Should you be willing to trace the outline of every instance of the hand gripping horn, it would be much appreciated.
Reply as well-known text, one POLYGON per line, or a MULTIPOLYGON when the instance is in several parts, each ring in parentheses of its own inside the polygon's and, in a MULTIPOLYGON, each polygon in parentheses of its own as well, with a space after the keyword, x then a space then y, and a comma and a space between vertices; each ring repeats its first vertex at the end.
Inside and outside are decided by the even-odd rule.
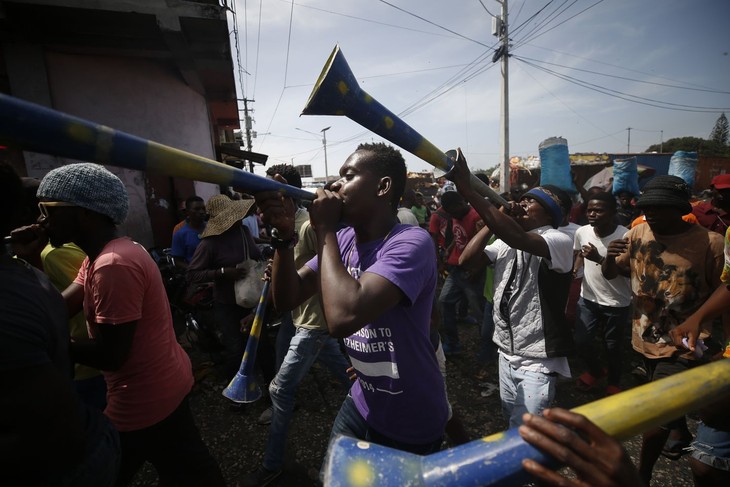
MULTIPOLYGON (((517 430, 513 429, 486 437, 437 453, 421 456, 340 435, 330 444, 324 466, 324 485, 331 487, 376 487, 382 485, 405 485, 421 487, 452 486, 496 486, 505 487, 524 484, 535 480, 522 467, 522 460, 528 458, 553 467, 558 466, 558 462, 542 453, 522 439, 517 430)), ((719 360, 674 375, 573 409, 575 413, 582 414, 610 435, 619 440, 625 440, 641 432, 661 425, 686 413, 730 395, 730 360, 719 360)))
POLYGON ((279 191, 291 197, 310 200, 316 197, 313 193, 235 168, 213 160, 148 140, 7 95, 0 94, 0 143, 26 150, 136 170, 154 172, 172 176, 230 186, 251 193, 263 191, 279 191))
POLYGON ((270 283, 270 277, 264 276, 265 281, 255 313, 253 324, 251 328, 242 360, 238 371, 226 388, 222 391, 222 395, 234 402, 239 403, 250 403, 259 399, 262 394, 254 373, 254 366, 261 332, 263 325, 263 319, 267 305, 270 283))
MULTIPOLYGON (((329 57, 302 112, 302 115, 344 115, 366 128, 406 150, 437 168, 447 172, 451 169, 454 161, 367 93, 360 88, 341 51, 337 44, 329 57)), ((507 206, 507 201, 487 185, 472 174, 470 182, 473 188, 480 194, 500 205, 507 206)))

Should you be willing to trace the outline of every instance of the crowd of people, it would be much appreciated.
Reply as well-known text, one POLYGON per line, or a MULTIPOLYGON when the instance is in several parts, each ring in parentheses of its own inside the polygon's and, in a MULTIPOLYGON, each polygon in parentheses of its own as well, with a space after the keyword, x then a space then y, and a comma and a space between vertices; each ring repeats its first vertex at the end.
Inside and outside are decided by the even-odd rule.
MULTIPOLYGON (((645 185, 640 195, 613 194, 610 188, 581 189, 582 202, 574 203, 569 193, 551 184, 528 188, 501 208, 472 189, 467 163, 460 150, 432 209, 422 193, 406 189, 406 164, 399 151, 385 143, 360 144, 340 168, 339 175, 307 205, 278 191, 186 198, 184 220, 173 230, 171 254, 191 285, 213 282, 215 330, 222 346, 215 365, 219 379, 228 382, 239 370, 255 309, 239 300, 237 283, 250 276, 244 262, 265 260, 265 246, 273 251, 266 274, 272 280, 266 322, 280 325, 258 341, 257 368, 271 405, 258 420, 270 429, 260 465, 238 479, 241 486, 267 486, 281 475, 297 389, 316 360, 326 367, 342 390, 343 402, 330 430, 332 442, 340 434, 423 456, 470 440, 448 398, 445 380, 450 360, 464 353, 459 340, 459 323, 480 326, 478 379, 494 381, 505 422, 536 448, 568 465, 582 485, 648 485, 659 454, 676 458, 688 452, 696 486, 730 485, 730 427, 724 410, 730 398, 706 405, 694 439, 683 416, 643 434, 637 466, 619 443, 584 417, 554 406, 558 377, 573 378, 577 391, 600 390, 607 396, 622 392, 622 348, 630 342, 637 355, 636 367, 651 382, 730 355, 730 174, 712 179, 712 200, 692 207, 690 187, 678 176, 657 176, 645 185), (572 371, 568 358, 573 356, 584 369, 572 371)), ((153 464, 161 485, 225 485, 220 466, 202 440, 187 398, 194 384, 190 359, 177 339, 163 280, 147 250, 117 230, 128 213, 128 197, 122 181, 100 165, 84 163, 58 167, 39 181, 18 178, 9 166, 0 165, 0 197, 10 210, 2 213, 1 298, 5 312, 0 320, 1 433, 0 485, 129 485, 144 462, 153 464)), ((566 473, 525 459, 523 469, 549 485, 567 485, 566 473)), ((276 165, 267 169, 268 177, 300 188, 301 178, 291 165, 276 165)))

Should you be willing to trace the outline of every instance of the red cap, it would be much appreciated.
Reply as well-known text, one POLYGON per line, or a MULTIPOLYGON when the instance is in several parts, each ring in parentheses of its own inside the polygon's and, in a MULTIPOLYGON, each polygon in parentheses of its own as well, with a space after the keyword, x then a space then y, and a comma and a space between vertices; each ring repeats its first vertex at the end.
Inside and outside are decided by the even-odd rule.
POLYGON ((730 188, 730 174, 723 174, 716 176, 712 179, 711 186, 719 190, 726 189, 730 188))

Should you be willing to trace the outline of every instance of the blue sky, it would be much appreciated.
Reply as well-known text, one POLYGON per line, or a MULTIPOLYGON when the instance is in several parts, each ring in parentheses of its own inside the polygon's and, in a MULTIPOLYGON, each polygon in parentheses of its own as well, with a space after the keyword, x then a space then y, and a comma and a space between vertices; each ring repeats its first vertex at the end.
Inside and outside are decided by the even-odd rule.
MULTIPOLYGON (((328 174, 333 175, 358 143, 382 140, 346 117, 299 115, 332 48, 338 43, 362 88, 397 115, 415 104, 420 106, 402 119, 443 151, 460 146, 473 169, 493 167, 499 161, 500 69, 491 62, 491 48, 497 41, 491 34, 491 12, 498 15, 500 7, 496 0, 295 0, 237 0, 235 5, 243 78, 239 90, 254 103, 254 150, 268 154, 270 163, 311 164, 315 176, 324 176, 324 160, 320 130, 327 127, 328 174), (458 74, 482 55, 483 60, 471 68, 475 76, 458 74), (449 90, 434 99, 429 94, 445 83, 449 90)), ((730 113, 730 2, 723 0, 509 0, 509 21, 513 46, 510 61, 510 155, 536 155, 539 142, 554 135, 567 138, 570 152, 626 152, 631 126, 631 151, 642 151, 652 144, 678 136, 707 137, 721 112, 730 113), (593 84, 595 89, 614 90, 622 97, 638 97, 642 105, 572 84, 567 78, 593 84)), ((412 171, 431 170, 431 166, 406 152, 407 167, 412 171)))

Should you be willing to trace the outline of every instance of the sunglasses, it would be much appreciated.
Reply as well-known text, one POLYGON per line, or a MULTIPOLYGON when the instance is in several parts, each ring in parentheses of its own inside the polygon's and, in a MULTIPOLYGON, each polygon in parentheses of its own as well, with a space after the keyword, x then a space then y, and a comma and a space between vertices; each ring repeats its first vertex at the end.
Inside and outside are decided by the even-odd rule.
POLYGON ((56 201, 49 202, 39 202, 38 206, 41 216, 45 219, 49 218, 48 208, 61 207, 75 207, 78 206, 72 203, 56 201))

